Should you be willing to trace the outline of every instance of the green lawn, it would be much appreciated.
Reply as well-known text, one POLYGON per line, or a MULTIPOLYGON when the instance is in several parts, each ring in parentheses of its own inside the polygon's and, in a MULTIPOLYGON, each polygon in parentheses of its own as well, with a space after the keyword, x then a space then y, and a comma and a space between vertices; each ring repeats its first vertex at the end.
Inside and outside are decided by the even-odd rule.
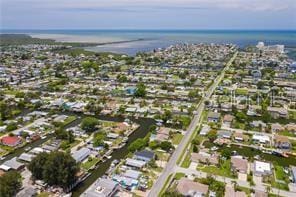
POLYGON ((81 142, 80 140, 74 140, 74 142, 70 143, 66 140, 63 140, 60 147, 64 150, 67 150, 72 148, 81 142))
POLYGON ((281 135, 292 137, 296 137, 296 134, 294 132, 290 132, 287 130, 285 130, 278 133, 281 135))
POLYGON ((181 165, 181 167, 186 168, 188 168, 190 166, 191 162, 191 157, 192 147, 190 147, 190 151, 186 151, 185 153, 186 155, 181 165))
POLYGON ((182 139, 183 137, 184 136, 180 133, 175 133, 177 134, 173 134, 172 144, 173 142, 173 144, 178 145, 182 139))
POLYGON ((296 120, 296 111, 289 111, 289 118, 292 119, 296 120))
POLYGON ((248 93, 248 89, 244 88, 237 88, 235 92, 236 92, 237 95, 247 95, 248 93))
POLYGON ((81 164, 81 167, 87 171, 88 170, 93 166, 99 161, 99 158, 93 157, 89 160, 88 160, 85 162, 81 164))
POLYGON ((158 160, 167 161, 168 161, 170 155, 168 153, 161 151, 155 151, 155 153, 157 156, 158 160))
POLYGON ((223 161, 223 163, 222 163, 220 168, 210 165, 212 166, 201 166, 203 167, 198 166, 197 169, 205 172, 211 174, 233 178, 234 177, 231 171, 231 164, 230 160, 225 160, 227 161, 223 161))
POLYGON ((159 196, 163 196, 162 195, 166 190, 170 180, 173 175, 174 174, 170 174, 165 182, 165 183, 159 194, 159 196))
POLYGON ((283 190, 289 191, 289 187, 288 184, 284 183, 282 183, 276 182, 274 177, 272 177, 271 186, 275 188, 277 188, 283 190))
POLYGON ((288 177, 288 181, 289 179, 288 175, 284 172, 284 168, 280 166, 276 165, 275 166, 275 171, 276 177, 278 180, 282 180, 286 181, 288 177))
POLYGON ((186 176, 184 175, 186 174, 182 173, 179 172, 175 174, 174 179, 179 180, 184 177, 186 176))
POLYGON ((75 116, 70 116, 68 117, 67 117, 63 123, 64 126, 67 125, 77 119, 76 118, 75 116))

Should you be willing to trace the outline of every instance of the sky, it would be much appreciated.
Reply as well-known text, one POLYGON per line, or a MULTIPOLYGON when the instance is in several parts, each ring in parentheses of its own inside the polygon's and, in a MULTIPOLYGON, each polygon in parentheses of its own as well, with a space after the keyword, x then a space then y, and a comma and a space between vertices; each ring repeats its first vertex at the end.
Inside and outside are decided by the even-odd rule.
POLYGON ((0 14, 0 28, 3 29, 259 29, 263 30, 268 29, 278 30, 285 29, 296 29, 296 0, 0 0, 1 13, 0 14))

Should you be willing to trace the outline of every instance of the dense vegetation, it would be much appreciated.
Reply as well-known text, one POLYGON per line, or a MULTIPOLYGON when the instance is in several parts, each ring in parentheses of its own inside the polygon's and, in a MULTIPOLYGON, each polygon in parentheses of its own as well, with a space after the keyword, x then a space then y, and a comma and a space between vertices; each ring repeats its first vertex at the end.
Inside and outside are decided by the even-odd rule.
POLYGON ((75 183, 77 178, 76 175, 79 170, 79 166, 76 162, 69 154, 62 152, 61 152, 55 151, 57 152, 46 153, 42 153, 40 154, 31 161, 28 167, 28 168, 32 173, 32 178, 42 180, 46 183, 50 185, 57 185, 65 189, 66 189, 74 183, 75 183))
POLYGON ((94 132, 97 128, 96 128, 99 124, 99 120, 95 118, 91 117, 87 117, 83 119, 81 123, 81 128, 87 132, 90 133, 90 132, 94 132))
POLYGON ((3 197, 10 197, 15 196, 19 189, 21 188, 22 184, 21 180, 21 176, 18 172, 14 171, 10 171, 1 176, 0 177, 0 196, 3 197))

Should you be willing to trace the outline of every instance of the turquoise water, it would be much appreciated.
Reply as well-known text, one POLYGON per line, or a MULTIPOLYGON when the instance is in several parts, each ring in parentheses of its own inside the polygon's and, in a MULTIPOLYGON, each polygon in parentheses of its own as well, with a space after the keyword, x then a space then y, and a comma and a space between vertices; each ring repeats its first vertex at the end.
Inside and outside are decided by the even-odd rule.
POLYGON ((166 47, 173 44, 180 43, 232 43, 242 47, 249 45, 255 45, 258 41, 262 41, 268 44, 283 44, 289 47, 296 48, 296 30, 271 30, 267 31, 251 30, 1 30, 1 33, 19 33, 42 34, 54 34, 87 37, 89 36, 104 40, 107 37, 109 41, 128 40, 142 39, 144 40, 125 43, 109 44, 96 47, 88 48, 89 50, 98 51, 106 51, 133 54, 139 51, 150 51, 156 48, 166 47))

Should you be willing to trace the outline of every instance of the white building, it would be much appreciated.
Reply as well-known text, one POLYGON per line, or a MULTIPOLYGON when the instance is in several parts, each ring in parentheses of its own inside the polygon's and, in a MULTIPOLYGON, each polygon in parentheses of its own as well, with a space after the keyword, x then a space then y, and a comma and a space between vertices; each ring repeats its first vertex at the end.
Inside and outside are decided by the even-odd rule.
POLYGON ((272 174, 271 165, 270 163, 258 161, 255 161, 254 164, 254 174, 258 176, 267 175, 268 175, 272 174))

